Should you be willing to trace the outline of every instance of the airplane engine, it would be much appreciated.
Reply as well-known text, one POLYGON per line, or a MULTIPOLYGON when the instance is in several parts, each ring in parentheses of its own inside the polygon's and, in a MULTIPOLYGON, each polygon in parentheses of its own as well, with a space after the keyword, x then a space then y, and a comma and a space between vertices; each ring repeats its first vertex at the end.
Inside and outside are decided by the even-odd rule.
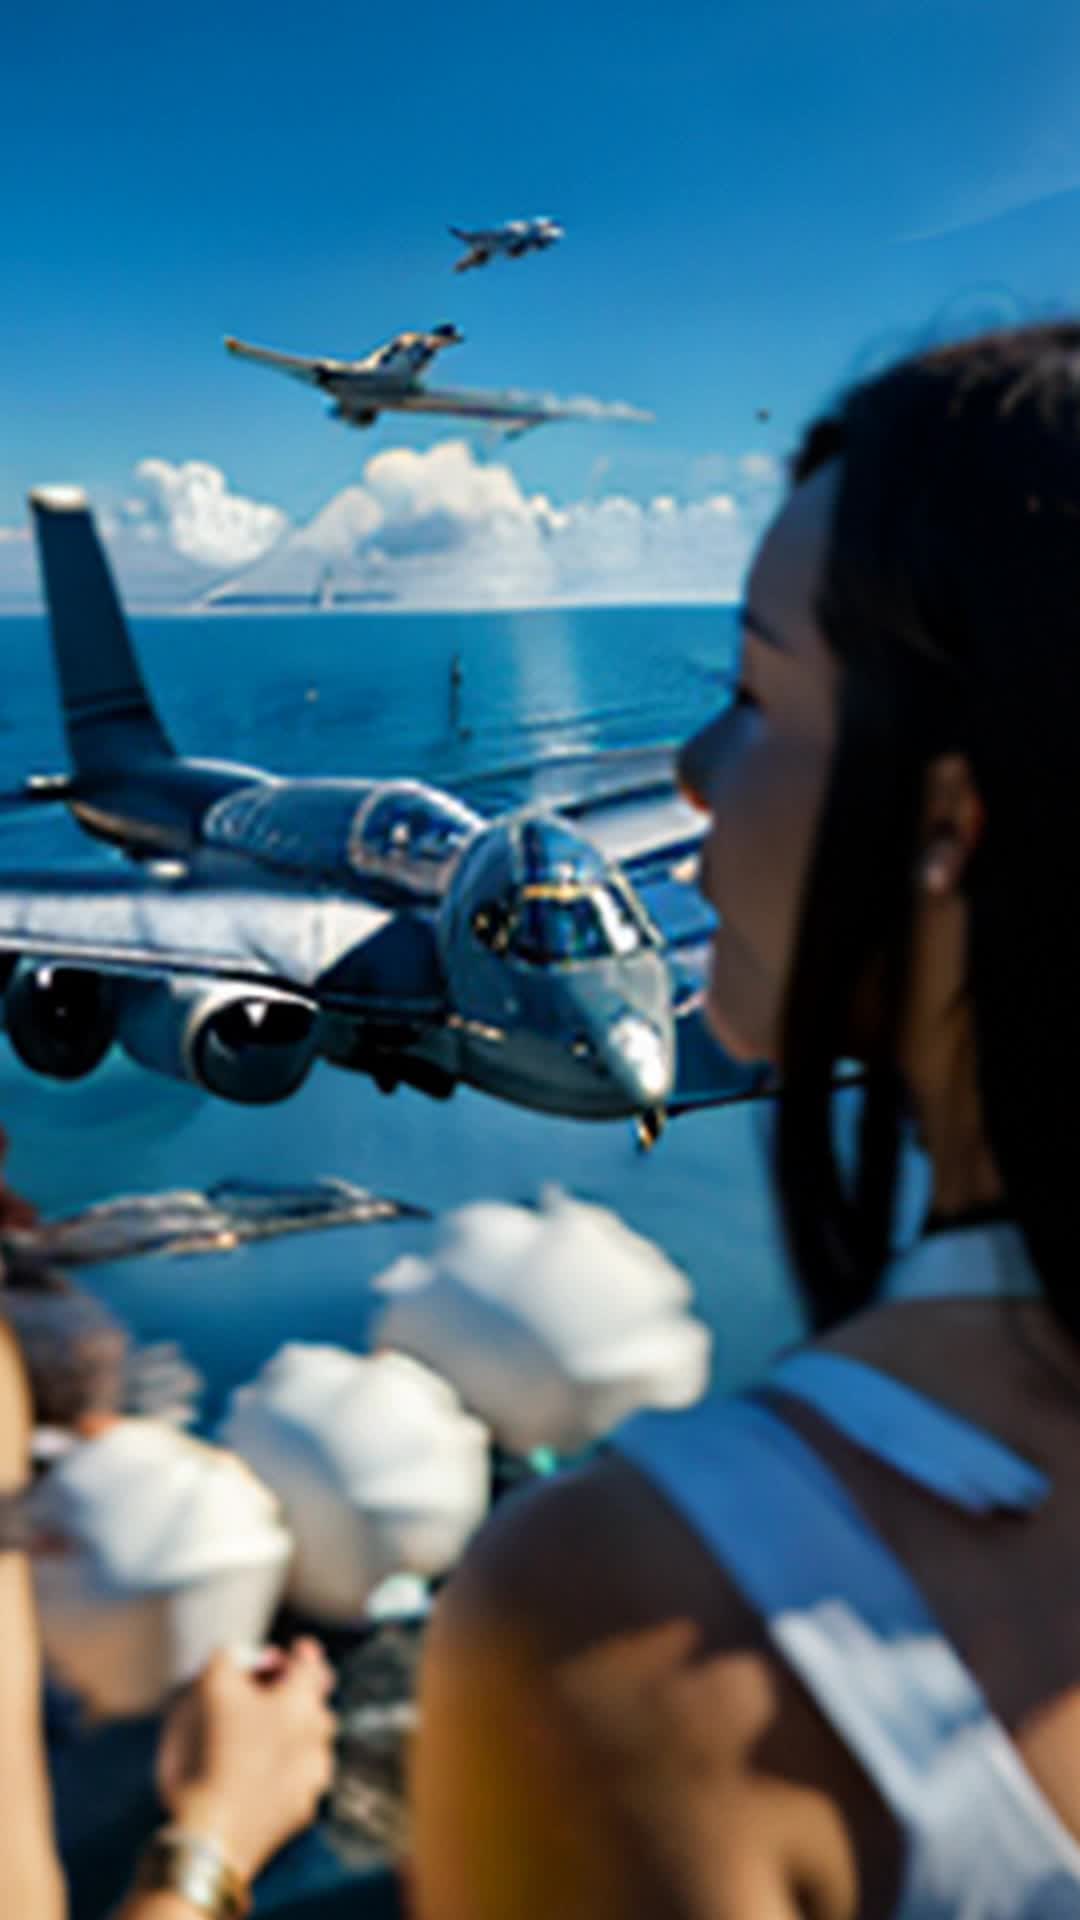
POLYGON ((271 988, 247 994, 218 981, 194 978, 127 982, 122 989, 117 1016, 117 1035, 126 1052, 137 1062, 161 1074, 193 1083, 221 1098, 244 1104, 261 1105, 283 1100, 299 1089, 319 1052, 318 1011, 304 998, 271 988))
POLYGON ((101 1063, 115 1038, 115 1015, 111 982, 94 972, 70 966, 22 960, 14 967, 4 995, 4 1022, 12 1048, 21 1061, 35 1072, 64 1082, 84 1078, 101 1063))
POLYGON ((378 412, 374 409, 362 409, 346 408, 336 403, 330 410, 330 417, 348 426, 364 429, 374 426, 378 418, 378 412))

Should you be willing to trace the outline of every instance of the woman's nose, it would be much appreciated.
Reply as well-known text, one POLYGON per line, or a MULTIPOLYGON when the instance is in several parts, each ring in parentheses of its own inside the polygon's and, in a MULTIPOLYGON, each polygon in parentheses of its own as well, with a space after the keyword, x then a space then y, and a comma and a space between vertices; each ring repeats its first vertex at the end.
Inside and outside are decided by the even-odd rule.
POLYGON ((709 795, 720 731, 725 715, 721 714, 715 717, 683 744, 676 757, 675 767, 677 783, 688 802, 700 811, 707 813, 711 811, 709 795))

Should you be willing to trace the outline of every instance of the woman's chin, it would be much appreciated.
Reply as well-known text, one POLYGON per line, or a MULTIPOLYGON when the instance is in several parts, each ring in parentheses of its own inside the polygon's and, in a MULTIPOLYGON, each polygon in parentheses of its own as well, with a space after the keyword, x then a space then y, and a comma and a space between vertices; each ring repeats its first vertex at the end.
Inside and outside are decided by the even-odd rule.
POLYGON ((709 957, 704 1004, 706 1021, 715 1039, 733 1061, 743 1066, 775 1062, 776 999, 769 976, 764 972, 753 951, 728 923, 722 921, 713 937, 709 957))
POLYGON ((712 1036, 728 1056, 739 1065, 773 1064, 772 1049, 763 1042, 761 1035, 752 1035, 719 1004, 710 989, 705 998, 704 1009, 706 1023, 712 1036))

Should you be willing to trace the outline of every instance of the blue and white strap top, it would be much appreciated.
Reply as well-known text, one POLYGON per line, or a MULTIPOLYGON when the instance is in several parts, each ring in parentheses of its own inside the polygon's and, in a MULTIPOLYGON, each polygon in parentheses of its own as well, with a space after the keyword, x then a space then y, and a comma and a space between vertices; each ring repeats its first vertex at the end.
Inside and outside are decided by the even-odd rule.
MULTIPOLYGON (((1080 1920, 1080 1848, 1037 1787, 974 1679, 947 1640, 914 1583, 823 1459, 777 1414, 753 1399, 711 1397, 682 1412, 639 1414, 614 1433, 613 1445, 660 1489, 711 1549, 765 1623, 772 1642, 873 1781, 905 1837, 905 1871, 898 1920, 1080 1920)), ((808 1405, 856 1443, 937 1496, 972 1514, 1033 1511, 1050 1492, 1046 1477, 987 1433, 877 1370, 843 1356, 808 1350, 781 1362, 764 1383, 808 1405)), ((1016 1229, 998 1226, 933 1235, 896 1265, 885 1298, 1005 1295, 1038 1291, 1016 1229)))

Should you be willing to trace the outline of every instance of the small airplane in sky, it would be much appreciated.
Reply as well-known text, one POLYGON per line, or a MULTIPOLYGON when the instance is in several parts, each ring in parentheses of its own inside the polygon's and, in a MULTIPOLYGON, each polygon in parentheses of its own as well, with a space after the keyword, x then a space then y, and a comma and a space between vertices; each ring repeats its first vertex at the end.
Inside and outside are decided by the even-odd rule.
POLYGON ((31 495, 72 773, 30 778, 20 797, 64 802, 85 831, 131 857, 136 867, 0 872, 0 983, 8 1041, 27 1067, 62 1081, 89 1075, 117 1043, 142 1066, 243 1104, 273 1103, 297 1091, 318 1058, 369 1075, 384 1092, 404 1083, 441 1099, 461 1082, 522 1106, 583 1118, 637 1117, 642 1139, 654 1139, 676 1087, 678 999, 701 983, 696 965, 713 922, 684 872, 704 821, 677 793, 667 752, 637 758, 613 781, 541 770, 534 804, 505 811, 478 780, 476 804, 413 779, 278 777, 253 767, 178 755, 148 695, 86 498, 78 489, 46 488, 31 495), (676 947, 691 971, 677 971, 676 947))
POLYGON ((332 400, 331 417, 354 427, 371 428, 383 411, 471 419, 499 426, 514 435, 537 426, 558 421, 651 421, 653 415, 621 402, 607 403, 586 397, 565 400, 515 391, 437 390, 423 386, 420 378, 439 352, 462 342, 464 337, 453 324, 445 323, 426 332, 402 332, 363 358, 354 361, 300 356, 251 345, 227 335, 225 348, 236 357, 275 369, 324 393, 332 400))
POLYGON ((520 258, 531 252, 547 250, 564 237, 564 228, 548 216, 539 216, 526 220, 513 220, 491 229, 467 230, 451 226, 448 230, 453 237, 465 245, 468 250, 455 264, 454 271, 461 272, 485 265, 495 257, 520 258))

